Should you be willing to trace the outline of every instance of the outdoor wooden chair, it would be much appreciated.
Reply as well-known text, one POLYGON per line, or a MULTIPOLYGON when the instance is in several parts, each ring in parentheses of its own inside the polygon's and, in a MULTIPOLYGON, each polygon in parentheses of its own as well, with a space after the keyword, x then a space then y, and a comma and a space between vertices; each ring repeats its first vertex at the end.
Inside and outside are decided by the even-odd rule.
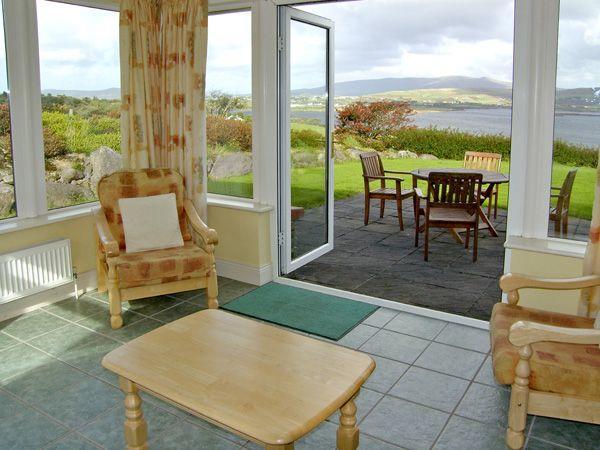
POLYGON ((558 194, 551 193, 551 199, 556 199, 556 206, 550 208, 550 220, 554 221, 555 233, 558 234, 562 232, 563 235, 567 235, 568 231, 568 216, 572 190, 575 178, 577 173, 577 169, 570 170, 565 178, 561 187, 551 187, 552 191, 558 191, 558 194))
POLYGON ((214 250, 219 241, 216 231, 207 227, 199 216, 191 200, 185 198, 184 180, 180 173, 170 169, 145 169, 141 170, 116 172, 101 179, 98 185, 98 196, 101 207, 96 214, 98 292, 108 291, 111 328, 116 329, 123 325, 121 302, 185 291, 207 288, 207 307, 218 308, 217 296, 218 292, 214 250), (185 246, 172 248, 131 253, 126 252, 124 231, 119 204, 120 198, 142 197, 175 193, 180 228, 185 246))
MULTIPOLYGON (((429 229, 432 227, 452 229, 462 228, 466 229, 465 248, 469 248, 470 232, 473 228, 473 261, 477 260, 480 201, 482 178, 482 174, 472 173, 448 172, 429 172, 427 194, 425 198, 417 187, 415 210, 419 212, 421 199, 425 199, 424 258, 428 262, 429 244, 429 229)), ((418 246, 420 228, 419 219, 421 214, 416 214, 415 237, 415 246, 418 246)))
POLYGON ((385 174, 392 174, 396 175, 403 174, 412 176, 411 172, 394 171, 384 170, 383 164, 379 154, 376 152, 369 152, 359 154, 361 161, 363 174, 365 197, 365 202, 364 223, 368 226, 370 210, 370 199, 380 199, 380 218, 384 218, 385 200, 395 200, 397 205, 397 210, 400 229, 404 231, 404 226, 402 214, 402 202, 404 199, 413 198, 413 208, 415 204, 414 199, 415 192, 413 188, 402 189, 403 178, 392 176, 388 176, 385 174), (370 183, 374 181, 380 181, 380 187, 375 189, 371 189, 370 183), (391 181, 396 184, 393 188, 386 187, 386 181, 391 181))
POLYGON ((532 278, 516 274, 507 274, 500 279, 500 288, 508 295, 508 304, 499 302, 494 306, 490 322, 491 349, 494 377, 498 383, 512 386, 508 415, 508 426, 506 434, 506 443, 510 449, 521 449, 525 441, 525 431, 528 414, 590 423, 600 425, 600 329, 595 329, 593 313, 588 313, 588 317, 549 312, 518 306, 520 289, 569 290, 600 287, 600 276, 594 275, 568 279, 548 279, 532 278))
MULTIPOLYGON (((497 153, 492 153, 468 151, 464 154, 463 168, 485 170, 489 171, 500 172, 502 155, 497 153)), ((497 218, 498 203, 499 189, 499 185, 496 185, 488 201, 488 211, 487 216, 491 218, 492 203, 494 208, 494 218, 497 218)))

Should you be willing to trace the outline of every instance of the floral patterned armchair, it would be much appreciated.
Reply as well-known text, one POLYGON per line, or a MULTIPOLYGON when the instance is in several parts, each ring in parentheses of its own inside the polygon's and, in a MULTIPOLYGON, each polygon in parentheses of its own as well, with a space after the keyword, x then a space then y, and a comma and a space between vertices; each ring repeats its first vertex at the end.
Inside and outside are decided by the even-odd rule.
POLYGON ((190 199, 184 199, 184 185, 183 178, 177 171, 169 169, 145 169, 133 171, 122 171, 114 173, 101 179, 98 185, 98 195, 101 207, 96 216, 98 292, 108 291, 111 327, 115 329, 120 328, 123 324, 121 303, 147 297, 198 289, 207 288, 208 308, 218 308, 217 296, 218 292, 214 250, 219 241, 216 231, 207 227, 200 218, 190 199), (180 228, 184 242, 184 247, 155 250, 129 254, 125 252, 125 239, 118 199, 123 198, 142 197, 175 193, 180 228), (190 228, 195 232, 193 240, 190 228))

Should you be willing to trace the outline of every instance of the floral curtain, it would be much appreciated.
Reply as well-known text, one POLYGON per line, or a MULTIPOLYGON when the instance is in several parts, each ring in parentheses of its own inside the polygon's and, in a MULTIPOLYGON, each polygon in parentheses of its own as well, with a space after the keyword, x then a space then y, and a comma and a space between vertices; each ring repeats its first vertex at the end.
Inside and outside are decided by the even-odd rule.
POLYGON ((204 104, 208 22, 208 0, 122 0, 120 30, 122 93, 122 113, 121 117, 123 162, 125 168, 166 167, 176 169, 184 176, 187 195, 193 201, 201 216, 206 218, 206 138, 205 125, 206 117, 204 104))
POLYGON ((174 168, 184 175, 187 195, 193 201, 201 216, 205 216, 206 168, 206 134, 205 130, 206 118, 204 101, 207 47, 208 13, 208 0, 162 0, 162 26, 161 30, 162 46, 162 99, 161 116, 163 120, 163 131, 161 148, 156 161, 160 166, 174 168))
MULTIPOLYGON (((584 261, 584 275, 593 274, 600 274, 600 163, 599 161, 595 191, 595 202, 593 206, 592 220, 589 235, 584 261)), ((595 327, 600 329, 600 289, 596 287, 582 292, 582 297, 580 315, 584 315, 590 317, 596 317, 595 327)))
POLYGON ((160 145, 160 87, 160 25, 158 5, 156 1, 142 0, 122 0, 120 10, 120 48, 121 70, 121 130, 123 167, 133 169, 154 167, 156 150, 160 145))

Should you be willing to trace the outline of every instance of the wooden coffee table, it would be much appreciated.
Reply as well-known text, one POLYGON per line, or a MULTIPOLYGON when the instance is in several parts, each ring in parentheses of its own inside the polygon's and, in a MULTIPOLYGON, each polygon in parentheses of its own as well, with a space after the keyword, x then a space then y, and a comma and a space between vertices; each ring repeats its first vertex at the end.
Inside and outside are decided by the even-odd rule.
POLYGON ((357 449, 359 438, 354 400, 363 384, 375 368, 375 363, 368 355, 219 310, 205 310, 178 320, 148 333, 116 349, 105 356, 102 362, 103 366, 119 375, 121 389, 125 394, 125 437, 128 449, 147 449, 147 427, 142 411, 138 388, 231 432, 272 449, 292 450, 294 442, 312 430, 337 410, 341 411, 337 440, 339 450, 357 449))

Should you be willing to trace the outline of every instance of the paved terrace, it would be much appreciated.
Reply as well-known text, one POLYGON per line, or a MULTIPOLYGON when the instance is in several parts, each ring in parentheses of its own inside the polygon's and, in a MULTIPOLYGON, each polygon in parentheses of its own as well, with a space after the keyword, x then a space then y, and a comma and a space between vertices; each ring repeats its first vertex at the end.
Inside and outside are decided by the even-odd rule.
MULTIPOLYGON (((365 227, 363 220, 365 198, 361 195, 335 202, 335 235, 334 250, 292 273, 291 278, 394 301, 489 321, 492 307, 500 299, 501 293, 497 282, 503 272, 506 210, 499 210, 497 219, 492 220, 499 234, 497 238, 491 237, 486 229, 480 232, 478 262, 472 263, 472 245, 468 251, 454 241, 446 230, 432 228, 429 262, 423 260, 423 236, 421 235, 419 248, 414 247, 414 224, 411 201, 403 202, 405 231, 399 231, 395 202, 386 202, 385 218, 379 219, 379 201, 372 201, 370 223, 365 227)), ((319 221, 320 207, 306 212, 297 225, 296 238, 299 244, 308 241, 314 228, 305 223, 319 221)), ((586 239, 589 228, 589 221, 571 218, 569 226, 569 237, 582 240, 586 239)), ((549 225, 549 232, 553 236, 553 224, 549 225)))

